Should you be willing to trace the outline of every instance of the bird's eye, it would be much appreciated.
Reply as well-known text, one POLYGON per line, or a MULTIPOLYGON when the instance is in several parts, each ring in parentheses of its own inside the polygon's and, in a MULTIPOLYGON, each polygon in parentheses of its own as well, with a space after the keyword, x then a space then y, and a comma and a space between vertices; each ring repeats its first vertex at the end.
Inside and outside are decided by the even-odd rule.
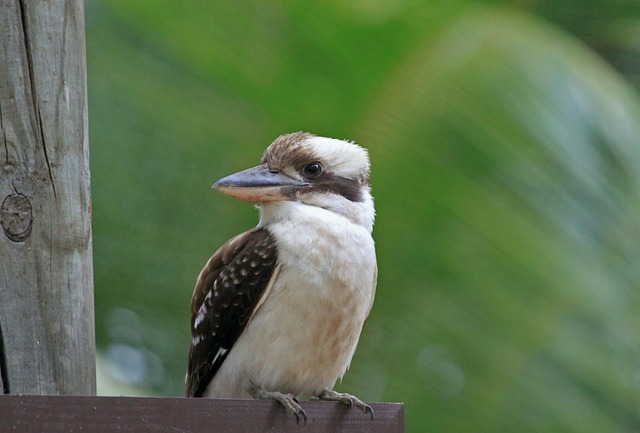
POLYGON ((322 173, 323 169, 321 164, 317 162, 313 162, 304 166, 302 170, 304 176, 308 178, 315 178, 319 177, 322 173))

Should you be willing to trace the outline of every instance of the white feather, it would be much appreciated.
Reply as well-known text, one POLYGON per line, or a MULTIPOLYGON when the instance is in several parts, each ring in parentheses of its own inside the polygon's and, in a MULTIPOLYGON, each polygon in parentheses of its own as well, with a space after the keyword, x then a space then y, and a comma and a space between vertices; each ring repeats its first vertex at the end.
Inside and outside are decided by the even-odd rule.
POLYGON ((262 222, 277 240, 281 269, 270 293, 245 329, 205 392, 204 396, 230 398, 249 397, 247 390, 250 380, 268 389, 296 394, 315 395, 325 388, 331 388, 347 369, 355 351, 362 327, 373 302, 377 273, 374 243, 370 235, 370 228, 353 222, 343 216, 327 210, 297 202, 283 202, 261 207, 262 222))

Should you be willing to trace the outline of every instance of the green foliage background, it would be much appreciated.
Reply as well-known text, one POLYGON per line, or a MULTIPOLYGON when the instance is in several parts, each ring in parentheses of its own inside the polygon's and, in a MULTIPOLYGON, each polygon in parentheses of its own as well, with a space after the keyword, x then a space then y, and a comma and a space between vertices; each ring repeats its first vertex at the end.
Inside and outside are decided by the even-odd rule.
POLYGON ((228 238, 257 224, 257 211, 208 189, 217 178, 256 164, 264 148, 279 134, 300 130, 356 141, 370 149, 378 217, 375 231, 380 271, 377 299, 349 373, 339 387, 370 401, 404 401, 409 432, 631 432, 640 429, 640 144, 640 3, 636 0, 391 1, 324 1, 262 0, 201 2, 95 0, 86 2, 91 136, 97 341, 100 353, 100 393, 181 395, 189 341, 188 308, 195 277, 210 254, 228 238))

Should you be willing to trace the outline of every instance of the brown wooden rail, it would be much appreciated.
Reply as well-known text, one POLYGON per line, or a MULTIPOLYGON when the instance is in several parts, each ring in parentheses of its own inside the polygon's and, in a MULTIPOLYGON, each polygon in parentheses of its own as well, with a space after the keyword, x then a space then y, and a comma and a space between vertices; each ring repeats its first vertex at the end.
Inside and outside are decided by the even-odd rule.
POLYGON ((296 423, 295 417, 285 412, 279 404, 271 401, 168 398, 47 396, 33 396, 5 395, 0 397, 0 432, 42 432, 53 433, 90 432, 94 433, 119 432, 183 432, 213 433, 220 432, 239 433, 270 432, 339 433, 369 432, 380 433, 401 433, 405 431, 403 407, 402 403, 375 403, 371 405, 374 410, 373 419, 368 415, 339 403, 318 401, 304 401, 300 403, 308 415, 307 424, 296 423))

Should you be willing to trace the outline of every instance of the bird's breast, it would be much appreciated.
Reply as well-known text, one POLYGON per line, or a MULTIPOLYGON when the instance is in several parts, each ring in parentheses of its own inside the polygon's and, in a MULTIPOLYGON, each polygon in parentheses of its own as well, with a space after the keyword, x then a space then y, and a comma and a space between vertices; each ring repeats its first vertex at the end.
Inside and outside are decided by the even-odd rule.
POLYGON ((333 385, 346 371, 355 351, 362 327, 371 307, 375 290, 376 266, 374 242, 365 228, 337 219, 331 222, 311 219, 284 222, 267 227, 276 239, 281 270, 269 296, 249 324, 245 334, 254 334, 264 347, 252 368, 255 379, 266 387, 299 394, 313 394, 333 385))

